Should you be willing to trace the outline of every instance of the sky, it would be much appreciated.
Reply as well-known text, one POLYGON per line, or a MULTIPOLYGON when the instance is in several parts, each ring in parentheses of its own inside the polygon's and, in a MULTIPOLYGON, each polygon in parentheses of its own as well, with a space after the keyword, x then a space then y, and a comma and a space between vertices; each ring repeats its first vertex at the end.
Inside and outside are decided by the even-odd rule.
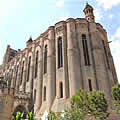
MULTIPOLYGON (((19 49, 24 49, 26 46, 26 42, 29 38, 31 35, 33 39, 35 39, 50 26, 56 24, 54 23, 58 22, 62 20, 65 20, 70 17, 75 18, 83 18, 84 16, 83 10, 86 4, 86 0, 0 0, 0 64, 2 64, 4 53, 5 55, 6 48, 8 44, 14 49, 18 50, 19 49)), ((106 29, 108 36, 108 40, 111 41, 110 46, 114 61, 119 81, 120 83, 120 74, 119 70, 120 64, 120 11, 120 0, 87 0, 88 3, 93 6, 96 22, 102 24, 105 29, 106 29)))

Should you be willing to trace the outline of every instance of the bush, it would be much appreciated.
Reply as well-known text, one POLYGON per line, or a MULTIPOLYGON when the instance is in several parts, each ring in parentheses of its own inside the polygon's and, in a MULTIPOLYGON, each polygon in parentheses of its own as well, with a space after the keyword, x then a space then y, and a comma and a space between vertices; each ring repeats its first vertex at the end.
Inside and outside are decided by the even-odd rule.
POLYGON ((120 84, 118 82, 112 89, 112 97, 114 102, 115 110, 119 115, 120 113, 120 84))

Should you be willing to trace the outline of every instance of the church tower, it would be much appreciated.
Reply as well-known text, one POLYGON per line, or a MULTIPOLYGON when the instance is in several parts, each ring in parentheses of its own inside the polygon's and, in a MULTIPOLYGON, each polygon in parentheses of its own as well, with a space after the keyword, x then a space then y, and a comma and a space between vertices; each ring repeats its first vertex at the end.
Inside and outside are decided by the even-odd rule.
POLYGON ((92 6, 90 6, 87 2, 86 5, 83 11, 85 15, 85 18, 90 22, 95 22, 95 19, 93 11, 94 10, 92 6))

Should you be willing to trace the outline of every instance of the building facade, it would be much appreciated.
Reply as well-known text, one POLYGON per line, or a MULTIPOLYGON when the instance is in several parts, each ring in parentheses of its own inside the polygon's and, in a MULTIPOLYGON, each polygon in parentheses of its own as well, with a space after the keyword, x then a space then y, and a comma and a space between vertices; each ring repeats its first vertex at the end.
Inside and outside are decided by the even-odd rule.
MULTIPOLYGON (((74 95, 79 88, 86 89, 87 91, 102 90, 105 92, 105 96, 110 104, 112 103, 111 94, 111 90, 112 86, 114 86, 117 81, 117 77, 116 72, 107 37, 107 31, 103 28, 101 24, 95 22, 95 17, 93 12, 93 8, 87 3, 84 10, 85 18, 81 18, 73 19, 75 18, 70 18, 65 21, 61 21, 57 23, 53 26, 51 26, 43 33, 39 37, 34 40, 33 41, 31 37, 26 43, 26 48, 21 51, 20 49, 17 51, 12 49, 8 45, 4 58, 3 63, 0 67, 0 74, 4 77, 3 79, 7 84, 7 88, 14 90, 14 94, 12 110, 11 112, 15 112, 19 111, 24 112, 33 109, 36 116, 40 116, 46 111, 52 110, 56 112, 63 111, 64 107, 69 105, 71 96, 74 95)), ((0 93, 4 95, 4 91, 0 93)))

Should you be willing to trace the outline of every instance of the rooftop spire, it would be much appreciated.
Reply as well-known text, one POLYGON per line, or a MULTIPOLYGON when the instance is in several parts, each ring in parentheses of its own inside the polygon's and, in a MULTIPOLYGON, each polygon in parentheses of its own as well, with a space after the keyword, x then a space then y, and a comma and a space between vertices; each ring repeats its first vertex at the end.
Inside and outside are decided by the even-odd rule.
POLYGON ((95 22, 94 18, 93 7, 91 5, 90 6, 86 0, 86 5, 83 11, 85 15, 85 18, 90 22, 95 22))
POLYGON ((88 5, 88 1, 86 1, 86 7, 88 5))
POLYGON ((33 41, 31 35, 29 39, 26 43, 27 48, 33 41))
POLYGON ((26 42, 32 42, 32 37, 30 36, 29 40, 26 42))

